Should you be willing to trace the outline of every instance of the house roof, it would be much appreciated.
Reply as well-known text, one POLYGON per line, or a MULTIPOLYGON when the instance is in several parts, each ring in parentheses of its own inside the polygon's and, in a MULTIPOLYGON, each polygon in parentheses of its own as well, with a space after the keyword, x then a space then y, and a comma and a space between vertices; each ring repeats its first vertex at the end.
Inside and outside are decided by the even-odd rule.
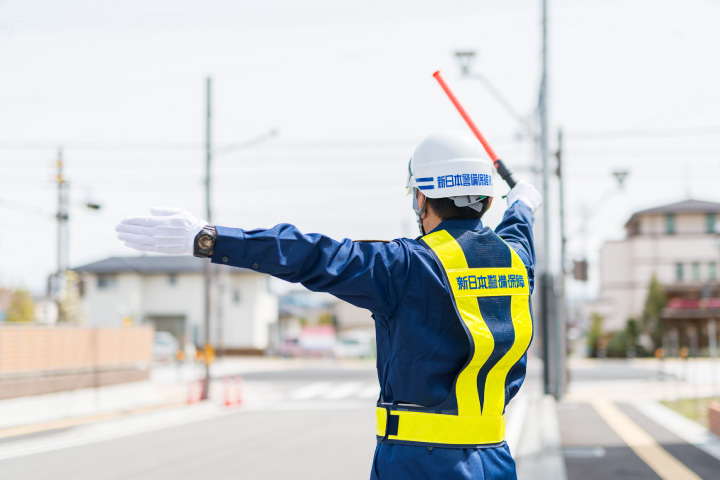
POLYGON ((640 215, 649 215, 675 213, 720 213, 720 203, 701 201, 689 199, 683 201, 665 205, 644 210, 634 213, 633 216, 640 215))
POLYGON ((639 216, 651 215, 682 214, 720 213, 720 203, 695 200, 691 199, 643 210, 633 213, 626 223, 626 226, 639 216))
POLYGON ((204 262, 192 256, 186 255, 180 256, 147 256, 125 257, 112 257, 92 263, 74 268, 75 271, 83 273, 109 274, 135 272, 141 274, 164 274, 187 273, 202 272, 204 269, 204 262))

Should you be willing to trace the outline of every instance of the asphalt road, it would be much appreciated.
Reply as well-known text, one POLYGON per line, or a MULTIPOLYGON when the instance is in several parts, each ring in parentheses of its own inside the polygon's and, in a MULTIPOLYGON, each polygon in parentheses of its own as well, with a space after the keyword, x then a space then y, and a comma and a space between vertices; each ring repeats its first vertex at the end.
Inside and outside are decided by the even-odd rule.
MULTIPOLYGON (((700 479, 715 480, 720 479, 720 460, 682 438, 669 428, 673 416, 666 417, 668 426, 657 418, 651 418, 642 409, 643 402, 633 403, 644 397, 656 398, 683 391, 692 394, 699 390, 681 378, 685 365, 676 365, 675 371, 661 374, 653 362, 636 363, 616 361, 581 362, 571 369, 570 377, 573 381, 571 392, 557 407, 563 452, 568 480, 597 480, 620 479, 644 480, 671 479, 696 480, 700 479)), ((707 374, 690 377, 696 383, 706 383, 711 377, 707 374)))
MULTIPOLYGON (((297 367, 243 373, 247 391, 245 403, 240 407, 222 407, 219 402, 160 411, 0 440, 0 479, 27 480, 98 480, 133 479, 174 480, 182 478, 325 480, 340 478, 344 480, 365 479, 369 477, 375 445, 374 430, 374 404, 378 390, 375 372, 371 364, 339 365, 316 363, 297 367)), ((569 480, 688 478, 661 476, 657 472, 674 459, 699 478, 715 480, 720 469, 720 460, 688 443, 661 421, 648 417, 631 402, 640 396, 680 390, 683 386, 682 373, 660 380, 654 366, 611 361, 601 362, 584 361, 570 372, 573 383, 566 399, 557 406, 565 464, 569 480), (665 452, 671 459, 653 468, 638 453, 644 446, 643 434, 655 440, 655 452, 665 452)), ((708 375, 691 375, 702 385, 708 375)), ((690 392, 699 391, 699 385, 690 385, 690 392)))
MULTIPOLYGON (((267 397, 267 402, 258 402, 234 410, 218 407, 218 415, 208 414, 202 420, 117 438, 0 460, 0 478, 18 480, 68 479, 79 480, 143 479, 164 480, 183 478, 272 479, 317 480, 342 478, 347 480, 368 479, 375 446, 374 428, 375 374, 371 369, 322 368, 257 373, 244 375, 249 386, 267 397)), ((75 442, 74 438, 85 434, 86 427, 80 426, 17 440, 33 443, 67 439, 69 444, 75 442)))

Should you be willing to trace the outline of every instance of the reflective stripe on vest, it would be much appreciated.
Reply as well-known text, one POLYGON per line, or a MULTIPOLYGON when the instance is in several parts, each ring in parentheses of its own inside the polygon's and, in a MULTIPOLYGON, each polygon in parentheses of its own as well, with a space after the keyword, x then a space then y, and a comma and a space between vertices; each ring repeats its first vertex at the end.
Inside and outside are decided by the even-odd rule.
POLYGON ((501 443, 504 439, 505 422, 504 417, 506 379, 510 370, 526 352, 532 338, 532 322, 529 305, 529 289, 527 271, 520 257, 508 245, 513 263, 507 268, 469 268, 460 244, 445 230, 424 236, 422 240, 437 257, 442 266, 458 313, 471 343, 470 358, 457 376, 449 397, 456 397, 457 413, 438 413, 447 402, 432 408, 408 405, 380 404, 376 411, 376 432, 379 442, 466 447, 501 443), (510 315, 514 332, 514 341, 488 373, 485 383, 482 407, 478 390, 478 374, 495 349, 495 340, 481 313, 479 297, 510 297, 510 315))

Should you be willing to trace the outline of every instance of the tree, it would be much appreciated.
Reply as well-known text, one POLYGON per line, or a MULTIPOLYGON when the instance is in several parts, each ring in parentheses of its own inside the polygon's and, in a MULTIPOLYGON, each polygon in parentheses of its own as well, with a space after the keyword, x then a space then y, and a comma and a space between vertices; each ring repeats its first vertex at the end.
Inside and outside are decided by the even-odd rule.
POLYGON ((13 293, 11 299, 7 314, 6 320, 9 322, 34 322, 34 305, 29 293, 27 291, 19 290, 13 293))
POLYGON ((68 270, 62 273, 62 281, 64 286, 63 293, 58 299, 59 316, 58 321, 78 324, 83 322, 84 320, 80 295, 80 276, 74 271, 68 270))
POLYGON ((627 336, 628 341, 627 350, 628 357, 634 357, 638 353, 639 335, 638 321, 634 318, 630 318, 627 320, 625 332, 627 336))
POLYGON ((593 312, 591 316, 591 321, 590 328, 588 332, 587 340, 587 344, 590 351, 590 357, 597 357, 598 353, 599 345, 599 341, 603 336, 603 331, 602 326, 603 318, 598 312, 593 312))
POLYGON ((649 334, 655 348, 661 347, 664 329, 662 317, 662 312, 665 307, 667 302, 667 298, 663 289, 655 276, 653 275, 650 282, 649 288, 642 315, 643 330, 649 334))

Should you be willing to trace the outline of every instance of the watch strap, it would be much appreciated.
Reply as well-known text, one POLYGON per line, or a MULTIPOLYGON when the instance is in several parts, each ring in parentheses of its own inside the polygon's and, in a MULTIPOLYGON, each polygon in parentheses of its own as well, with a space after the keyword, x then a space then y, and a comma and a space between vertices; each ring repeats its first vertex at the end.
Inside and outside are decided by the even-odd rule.
POLYGON ((193 256, 201 258, 207 258, 211 256, 214 251, 217 237, 217 232, 215 227, 206 224, 195 237, 193 244, 193 256))

